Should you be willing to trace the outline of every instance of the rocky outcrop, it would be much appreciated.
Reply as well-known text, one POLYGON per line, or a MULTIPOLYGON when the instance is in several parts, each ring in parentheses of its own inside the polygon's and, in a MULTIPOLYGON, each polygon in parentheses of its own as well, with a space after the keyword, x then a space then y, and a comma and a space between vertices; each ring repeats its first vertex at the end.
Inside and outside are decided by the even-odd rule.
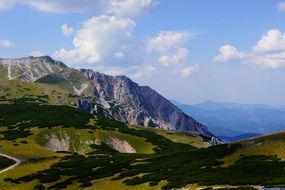
POLYGON ((94 144, 95 144, 99 145, 103 143, 106 144, 113 149, 119 152, 124 153, 136 153, 136 150, 130 145, 128 141, 119 139, 115 137, 111 136, 103 140, 100 137, 100 135, 95 137, 96 136, 85 136, 80 133, 77 132, 76 129, 59 129, 55 128, 51 131, 45 131, 41 133, 37 137, 39 141, 38 142, 39 144, 47 149, 54 151, 65 151, 81 153, 85 153, 89 151, 90 149, 89 145, 94 144))
POLYGON ((121 153, 136 153, 136 151, 128 142, 124 140, 120 140, 115 138, 111 138, 110 141, 107 142, 108 145, 115 150, 121 153))
POLYGON ((61 69, 67 66, 61 62, 53 60, 53 59, 48 56, 38 57, 34 57, 30 56, 30 57, 15 59, 0 59, 0 65, 5 71, 5 75, 7 76, 2 76, 9 80, 16 80, 16 79, 29 82, 33 82, 40 78, 49 74, 52 73, 61 71, 61 69))
POLYGON ((66 133, 62 133, 60 138, 55 134, 53 133, 48 136, 46 136, 47 141, 46 148, 53 151, 70 151, 70 138, 66 133))
POLYGON ((145 86, 140 86, 125 76, 111 76, 90 70, 82 69, 81 72, 86 78, 92 82, 96 90, 95 95, 97 99, 102 98, 106 100, 114 100, 119 103, 118 110, 112 114, 114 118, 123 122, 135 125, 140 125, 148 127, 150 120, 162 129, 197 133, 207 137, 212 137, 213 135, 208 131, 207 127, 187 115, 165 98, 149 87, 145 86))
POLYGON ((210 146, 212 146, 221 144, 225 143, 223 141, 216 137, 211 137, 211 140, 208 142, 210 146))
POLYGON ((149 87, 145 86, 140 86, 125 76, 111 76, 89 70, 83 69, 79 71, 68 67, 62 63, 54 60, 47 56, 42 57, 31 57, 16 59, 0 59, 0 79, 4 79, 13 80, 20 80, 30 82, 37 82, 57 85, 62 88, 69 90, 71 94, 74 94, 84 99, 76 105, 80 108, 95 114, 106 116, 109 118, 115 119, 128 124, 137 125, 148 127, 158 127, 162 129, 196 133, 209 138, 215 136, 209 132, 206 126, 198 122, 194 119, 187 115, 165 98, 149 87), (89 104, 83 101, 87 97, 89 104))

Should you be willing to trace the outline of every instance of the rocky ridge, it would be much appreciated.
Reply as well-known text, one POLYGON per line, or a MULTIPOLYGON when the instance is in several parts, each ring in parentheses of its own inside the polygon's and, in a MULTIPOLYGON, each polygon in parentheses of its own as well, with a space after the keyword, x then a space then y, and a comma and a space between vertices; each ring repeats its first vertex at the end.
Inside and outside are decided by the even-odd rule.
POLYGON ((64 67, 68 67, 60 61, 56 61, 49 57, 50 56, 36 57, 30 56, 30 57, 15 59, 5 59, 1 58, 0 61, 0 67, 4 68, 6 71, 6 76, 1 76, 9 80, 16 80, 16 79, 28 82, 33 82, 40 78, 49 74, 61 71, 64 67))
POLYGON ((92 71, 92 70, 81 69, 81 73, 95 86, 95 95, 99 100, 103 97, 104 100, 114 100, 121 106, 118 106, 119 112, 115 112, 112 114, 115 119, 134 125, 149 126, 150 121, 159 127, 166 130, 187 131, 195 132, 208 137, 214 136, 208 131, 207 127, 200 123, 184 113, 168 100, 148 86, 140 86, 127 77, 125 76, 111 76, 101 73, 92 71))
POLYGON ((125 76, 112 76, 86 69, 76 70, 68 67, 61 62, 55 61, 47 56, 42 57, 31 57, 16 59, 0 59, 0 71, 3 75, 5 80, 20 80, 28 82, 37 82, 53 84, 68 89, 73 94, 79 96, 81 100, 90 104, 88 111, 96 114, 96 111, 101 110, 101 112, 108 113, 108 117, 133 125, 138 125, 146 127, 154 127, 169 130, 196 133, 216 143, 217 138, 213 140, 212 137, 216 137, 205 126, 183 112, 168 100, 154 90, 147 86, 140 86, 125 76), (84 98, 88 95, 88 99, 84 98), (88 93, 83 93, 85 91, 88 93))

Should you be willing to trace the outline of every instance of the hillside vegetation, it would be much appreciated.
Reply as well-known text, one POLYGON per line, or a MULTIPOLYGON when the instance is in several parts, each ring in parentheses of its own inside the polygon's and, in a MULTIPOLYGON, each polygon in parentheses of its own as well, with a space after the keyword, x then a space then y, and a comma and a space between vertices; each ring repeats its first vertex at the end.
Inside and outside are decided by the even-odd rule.
MULTIPOLYGON (((175 132, 132 126, 113 120, 90 114, 75 107, 76 97, 71 95, 64 89, 51 84, 29 83, 17 81, 7 81, 0 84, 1 88, 0 113, 0 153, 9 155, 22 161, 19 166, 0 174, 0 189, 7 190, 30 189, 103 189, 111 190, 124 189, 175 189, 179 188, 198 189, 210 188, 219 189, 253 189, 264 186, 269 187, 280 187, 285 186, 285 179, 284 144, 285 134, 281 133, 230 144, 225 144, 209 147, 202 137, 196 134, 175 132)), ((0 157, 1 164, 0 170, 13 164, 12 160, 0 157)))
MULTIPOLYGON (((75 108, 57 105, 46 105, 44 99, 18 99, 0 105, 1 121, 1 152, 14 156, 25 161, 20 166, 1 175, 2 179, 1 189, 30 188, 41 189, 45 188, 58 189, 85 187, 95 187, 97 179, 101 184, 105 179, 114 184, 121 183, 130 186, 147 187, 167 189, 183 187, 193 183, 202 186, 229 185, 265 185, 284 184, 284 164, 279 158, 272 155, 258 155, 242 156, 233 164, 225 167, 222 160, 234 155, 243 150, 246 142, 229 145, 221 145, 208 148, 198 148, 185 143, 185 136, 173 133, 164 133, 149 129, 129 127, 119 122, 100 118, 95 118, 91 115, 75 108), (53 133, 59 136, 63 131, 67 134, 60 137, 69 139, 70 150, 56 152, 47 149, 44 136, 53 133), (110 137, 125 140, 135 148, 136 154, 119 153, 107 144, 110 137), (184 143, 177 142, 180 137, 184 143)), ((186 136, 191 140, 191 135, 186 136)), ((193 137, 196 141, 198 137, 193 137)))

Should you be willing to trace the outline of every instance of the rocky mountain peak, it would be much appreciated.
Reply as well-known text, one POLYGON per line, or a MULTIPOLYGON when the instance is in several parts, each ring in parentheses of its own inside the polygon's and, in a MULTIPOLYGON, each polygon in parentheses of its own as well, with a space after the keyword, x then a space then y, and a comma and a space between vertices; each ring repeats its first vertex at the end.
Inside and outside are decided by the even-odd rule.
POLYGON ((20 80, 29 82, 33 82, 42 77, 51 73, 57 72, 67 67, 63 62, 53 60, 50 56, 46 56, 36 57, 30 56, 28 57, 11 59, 3 58, 0 59, 0 69, 4 70, 4 74, 6 74, 6 76, 2 76, 1 78, 5 77, 3 78, 10 80, 20 80))
POLYGON ((151 88, 147 86, 140 86, 127 77, 125 76, 111 76, 90 70, 82 69, 79 71, 89 80, 90 80, 95 87, 97 96, 106 99, 113 99, 121 105, 119 113, 114 113, 113 116, 118 120, 135 125, 148 126, 150 122, 163 129, 170 130, 195 132, 204 136, 209 137, 213 136, 203 124, 201 124, 189 116, 184 113, 168 100, 151 88))
POLYGON ((86 93, 88 107, 90 107, 92 112, 96 105, 101 106, 105 113, 112 118, 128 124, 148 127, 152 127, 176 131, 196 133, 210 139, 215 136, 209 132, 206 126, 198 122, 194 119, 183 112, 168 100, 151 88, 147 86, 141 86, 126 76, 112 76, 108 75, 88 69, 76 70, 68 67, 61 62, 55 61, 50 56, 36 57, 29 57, 14 59, 0 59, 0 70, 1 74, 0 79, 9 80, 20 80, 30 82, 38 82, 51 84, 60 86, 79 96, 82 95, 83 101, 86 93))

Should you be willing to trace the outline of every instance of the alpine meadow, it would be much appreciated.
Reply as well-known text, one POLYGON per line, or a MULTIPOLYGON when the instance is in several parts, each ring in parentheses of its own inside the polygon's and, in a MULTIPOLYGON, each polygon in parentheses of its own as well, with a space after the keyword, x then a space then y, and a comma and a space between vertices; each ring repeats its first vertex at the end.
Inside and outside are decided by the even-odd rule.
POLYGON ((262 1, 258 0, 110 0, 0 0, 0 190, 280 190, 285 189, 285 75, 285 1, 279 0, 262 1))

